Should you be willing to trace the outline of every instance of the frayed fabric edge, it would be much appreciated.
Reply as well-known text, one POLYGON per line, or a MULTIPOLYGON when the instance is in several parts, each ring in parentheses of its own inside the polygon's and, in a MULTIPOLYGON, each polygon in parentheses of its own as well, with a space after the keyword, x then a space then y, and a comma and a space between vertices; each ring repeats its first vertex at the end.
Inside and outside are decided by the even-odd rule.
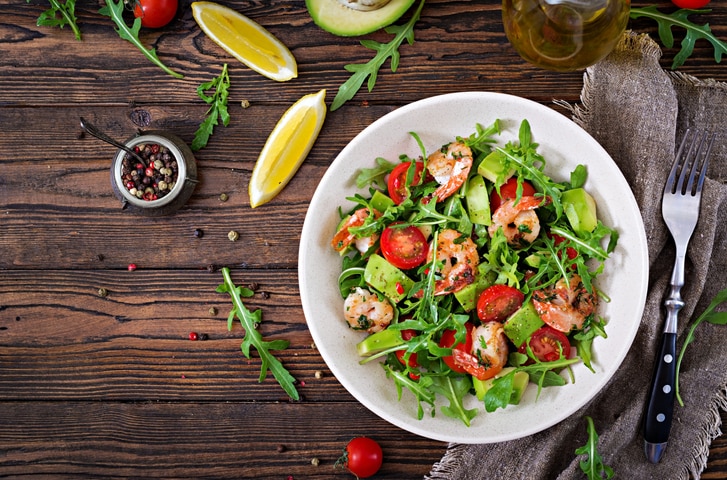
POLYGON ((727 83, 717 81, 711 78, 705 79, 701 79, 685 73, 676 71, 670 71, 669 74, 675 86, 683 85, 687 86, 713 88, 727 92, 727 83))
POLYGON ((424 480, 450 480, 454 471, 460 463, 464 453, 469 445, 463 444, 450 443, 442 459, 434 464, 429 474, 424 477, 424 480))
POLYGON ((697 428, 702 428, 701 442, 695 445, 693 449, 693 460, 685 473, 691 474, 691 478, 698 479, 707 466, 710 446, 713 440, 722 435, 721 426, 721 411, 727 411, 727 384, 721 390, 716 393, 710 405, 704 424, 697 428))

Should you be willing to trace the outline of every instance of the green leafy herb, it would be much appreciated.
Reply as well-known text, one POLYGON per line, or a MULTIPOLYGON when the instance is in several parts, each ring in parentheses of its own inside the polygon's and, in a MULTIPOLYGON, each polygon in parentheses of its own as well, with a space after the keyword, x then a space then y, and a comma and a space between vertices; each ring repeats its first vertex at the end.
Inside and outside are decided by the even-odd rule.
POLYGON ((347 101, 353 98, 356 93, 362 86, 364 81, 368 78, 367 88, 370 93, 374 87, 378 72, 388 58, 391 58, 391 71, 395 73, 399 63, 400 55, 398 50, 405 38, 411 46, 414 42, 414 36, 413 27, 420 17, 421 11, 425 0, 421 1, 412 17, 405 25, 399 26, 394 25, 386 27, 385 31, 390 34, 397 34, 390 42, 385 44, 372 40, 361 40, 362 45, 377 52, 374 58, 365 64, 347 64, 344 68, 353 74, 345 83, 341 85, 330 107, 331 112, 337 109, 347 101))
POLYGON ((588 437, 587 443, 575 451, 576 455, 586 455, 589 457, 585 460, 581 460, 579 464, 581 469, 586 475, 589 480, 596 480, 611 479, 614 475, 613 469, 603 463, 603 461, 597 449, 598 440, 599 438, 594 426, 594 423, 591 417, 586 416, 588 437))
POLYGON ((116 3, 112 0, 105 0, 107 5, 99 10, 100 14, 111 18, 117 26, 116 31, 122 39, 127 40, 139 49, 148 59, 161 68, 170 75, 176 78, 183 78, 183 75, 173 71, 161 62, 156 53, 156 49, 152 48, 148 49, 142 44, 139 38, 139 32, 141 28, 141 18, 135 18, 132 28, 128 26, 123 19, 124 3, 120 0, 116 3))
MULTIPOLYGON (((51 7, 39 15, 37 22, 37 26, 46 26, 62 28, 67 25, 72 29, 77 40, 81 40, 81 32, 78 26, 75 14, 75 0, 66 0, 64 3, 59 0, 49 0, 51 7)), ((31 1, 27 0, 28 4, 31 1)))
POLYGON ((722 55, 727 52, 727 44, 719 40, 712 32, 708 24, 698 25, 688 19, 688 15, 711 12, 707 9, 696 10, 692 9, 681 9, 669 14, 663 13, 654 6, 641 8, 631 8, 630 15, 633 19, 641 17, 649 18, 657 22, 659 38, 666 48, 673 48, 674 42, 672 28, 676 26, 686 29, 685 36, 681 43, 681 49, 674 58, 671 68, 676 69, 683 64, 693 51, 697 39, 707 39, 714 47, 714 57, 716 62, 720 64, 722 55))
POLYGON ((228 329, 232 328, 236 316, 245 330, 245 335, 241 345, 241 349, 246 358, 250 358, 250 348, 255 347, 262 361, 259 379, 261 383, 266 377, 269 369, 284 391, 294 400, 299 400, 299 394, 294 385, 296 380, 270 351, 277 351, 286 349, 290 342, 283 340, 265 341, 256 328, 262 319, 262 310, 251 312, 246 308, 242 301, 241 296, 250 296, 251 291, 235 285, 231 278, 229 268, 225 267, 221 269, 224 282, 215 289, 219 293, 227 293, 231 296, 233 307, 228 317, 228 329))
POLYGON ((441 411, 446 415, 452 418, 459 419, 467 426, 469 427, 472 419, 477 415, 478 409, 466 409, 463 404, 463 400, 472 387, 472 383, 468 376, 454 378, 447 376, 440 376, 436 377, 431 377, 433 381, 432 389, 449 400, 449 406, 441 406, 441 411))
POLYGON ((192 150, 196 151, 207 145, 209 138, 212 134, 215 126, 218 125, 218 117, 225 127, 228 126, 230 119, 227 106, 228 96, 228 91, 230 84, 227 64, 224 64, 221 74, 212 80, 204 83, 198 86, 197 91, 198 96, 207 103, 211 105, 207 111, 205 120, 201 123, 195 134, 191 147, 192 150), (214 89, 213 95, 209 96, 204 91, 214 89))
POLYGON ((675 394, 680 406, 685 406, 679 392, 679 374, 681 365, 687 346, 694 341, 695 330, 701 323, 706 322, 718 325, 727 325, 727 312, 714 312, 715 307, 727 302, 727 288, 718 293, 706 309, 693 323, 689 330, 677 360, 676 369, 675 394))

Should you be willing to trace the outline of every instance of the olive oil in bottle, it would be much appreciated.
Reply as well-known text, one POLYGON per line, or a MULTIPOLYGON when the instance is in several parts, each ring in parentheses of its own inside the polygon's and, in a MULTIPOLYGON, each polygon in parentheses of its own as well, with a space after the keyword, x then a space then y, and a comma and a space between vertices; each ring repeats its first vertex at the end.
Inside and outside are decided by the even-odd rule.
POLYGON ((597 62, 609 54, 624 31, 628 20, 630 8, 630 0, 503 0, 502 14, 505 31, 510 42, 524 59, 535 65, 546 69, 560 71, 569 71, 582 69, 597 62))

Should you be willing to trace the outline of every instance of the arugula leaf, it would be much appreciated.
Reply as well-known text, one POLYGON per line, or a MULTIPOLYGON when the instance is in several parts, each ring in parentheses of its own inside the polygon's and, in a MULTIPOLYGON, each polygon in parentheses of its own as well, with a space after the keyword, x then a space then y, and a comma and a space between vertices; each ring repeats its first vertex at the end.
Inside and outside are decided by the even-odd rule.
POLYGON ((441 411, 449 417, 462 420, 465 425, 469 427, 473 418, 477 415, 478 409, 466 409, 463 404, 463 398, 465 398, 472 387, 472 383, 468 376, 463 376, 454 378, 447 376, 439 376, 437 377, 429 377, 433 379, 432 390, 442 395, 448 399, 450 403, 448 406, 442 406, 441 411))
MULTIPOLYGON (((37 22, 37 26, 46 26, 62 28, 67 25, 71 28, 77 40, 81 40, 81 32, 78 26, 75 14, 75 0, 67 0, 63 3, 59 0, 49 0, 51 7, 39 15, 37 22)), ((31 0, 25 0, 29 3, 31 0)))
POLYGON ((727 43, 720 41, 712 32, 708 23, 701 26, 694 23, 688 19, 688 15, 711 12, 709 9, 680 9, 670 14, 663 13, 654 6, 639 8, 631 7, 630 16, 633 20, 642 16, 657 21, 659 38, 666 48, 673 48, 674 42, 672 28, 676 26, 686 29, 685 36, 681 43, 681 49, 674 58, 671 68, 673 70, 684 64, 686 60, 693 52, 696 40, 700 39, 706 39, 713 45, 715 62, 720 63, 722 54, 727 52, 727 43))
POLYGON ((170 75, 176 78, 183 78, 183 75, 173 71, 161 62, 156 53, 156 48, 147 49, 141 42, 139 38, 139 32, 141 28, 141 18, 135 18, 133 26, 129 27, 125 22, 123 18, 124 2, 120 0, 116 3, 112 0, 105 0, 107 5, 99 10, 99 14, 110 17, 117 26, 115 30, 121 38, 128 41, 138 48, 149 60, 161 68, 170 75))
POLYGON ((363 46, 377 52, 374 58, 365 64, 348 64, 343 67, 353 74, 345 83, 341 85, 330 107, 331 112, 337 109, 347 101, 353 98, 368 77, 367 85, 369 93, 373 90, 377 77, 378 72, 387 59, 391 58, 391 72, 395 73, 399 63, 400 55, 398 50, 405 38, 410 45, 414 43, 414 36, 413 27, 420 17, 425 0, 421 0, 413 16, 405 25, 399 26, 392 25, 385 28, 386 33, 397 35, 390 42, 385 44, 372 40, 364 40, 360 42, 363 46))
POLYGON ((197 91, 198 96, 204 101, 212 106, 206 111, 206 117, 197 130, 191 146, 192 151, 196 151, 206 146, 215 126, 218 125, 218 117, 225 127, 229 125, 230 118, 227 105, 230 82, 228 71, 228 65, 225 63, 219 76, 208 82, 203 83, 198 86, 197 91), (211 89, 215 89, 213 95, 209 96, 204 92, 211 89))
POLYGON ((679 388, 679 374, 681 365, 687 346, 694 341, 694 336, 696 328, 704 321, 717 325, 727 325, 727 312, 714 312, 715 307, 727 302, 727 288, 718 293, 705 310, 693 323, 689 330, 679 354, 676 365, 676 370, 675 393, 680 406, 684 407, 684 403, 680 395, 679 388))
POLYGON ((588 438, 587 443, 575 451, 576 455, 587 455, 588 458, 579 462, 580 468, 586 475, 589 480, 594 480, 611 479, 614 475, 613 469, 603 463, 603 461, 597 449, 598 438, 599 438, 594 426, 594 423, 591 417, 586 416, 587 424, 588 438))
POLYGON ((373 168, 361 168, 356 178, 356 185, 358 188, 362 188, 368 185, 376 185, 385 189, 386 187, 385 177, 392 171, 395 166, 396 165, 381 157, 377 157, 375 161, 377 166, 373 168))
POLYGON ((266 379, 268 368, 272 373, 274 377, 292 400, 299 400, 299 394, 294 385, 295 379, 275 356, 269 350, 285 350, 290 343, 286 340, 265 341, 256 328, 262 318, 262 311, 259 309, 253 312, 249 311, 242 302, 241 296, 249 296, 250 291, 237 286, 232 281, 229 268, 223 267, 221 271, 225 282, 216 288, 217 293, 227 293, 231 296, 233 307, 228 317, 228 329, 232 329, 232 323, 237 316, 245 332, 244 338, 241 347, 241 352, 250 360, 250 348, 255 347, 261 359, 261 366, 259 383, 266 379))

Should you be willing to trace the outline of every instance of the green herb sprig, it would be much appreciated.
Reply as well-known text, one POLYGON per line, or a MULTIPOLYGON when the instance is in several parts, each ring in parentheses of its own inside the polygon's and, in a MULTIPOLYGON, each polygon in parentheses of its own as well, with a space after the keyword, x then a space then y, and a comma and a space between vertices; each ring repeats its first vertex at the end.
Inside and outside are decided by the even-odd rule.
POLYGON ((211 135, 219 119, 225 127, 229 125, 230 117, 227 106, 230 82, 228 71, 228 65, 225 63, 219 76, 208 82, 203 83, 197 87, 197 95, 208 104, 212 106, 206 111, 206 117, 197 130, 191 146, 192 150, 196 151, 206 146, 211 135), (214 93, 210 96, 205 93, 205 91, 214 89, 214 93))
POLYGON ((169 68, 158 58, 155 47, 147 49, 141 42, 139 38, 139 34, 141 27, 141 18, 135 18, 132 28, 126 24, 123 18, 124 4, 121 0, 117 3, 112 0, 106 0, 106 5, 98 11, 100 14, 111 18, 117 26, 116 31, 121 38, 128 41, 138 48, 150 61, 158 66, 168 74, 176 78, 183 78, 183 75, 174 71, 169 68))
POLYGON ((680 395, 679 382, 679 374, 681 365, 687 346, 694 341, 695 335, 695 331, 701 323, 706 322, 718 325, 727 325, 727 312, 714 312, 715 307, 727 302, 727 288, 718 293, 702 314, 694 321, 689 330, 679 354, 676 365, 675 395, 681 407, 685 405, 680 395))
POLYGON ((673 27, 680 27, 686 30, 685 36, 681 43, 681 49, 674 58, 671 68, 673 70, 683 65, 686 60, 693 52, 696 40, 700 39, 707 39, 714 47, 714 57, 716 62, 720 64, 722 55, 727 52, 727 43, 720 41, 712 32, 708 24, 698 25, 688 19, 688 15, 711 12, 709 9, 681 9, 669 14, 659 11, 655 5, 641 8, 631 8, 629 16, 633 19, 641 17, 649 18, 657 22, 659 38, 666 48, 674 47, 673 27))
POLYGON ((244 339, 241 345, 241 350, 246 358, 250 359, 250 348, 255 347, 261 359, 261 366, 259 383, 266 379, 268 368, 272 373, 274 377, 292 400, 299 400, 299 394, 294 384, 296 380, 281 363, 270 351, 277 351, 286 349, 290 343, 286 340, 265 341, 257 328, 262 319, 262 311, 259 309, 253 312, 249 311, 242 302, 241 296, 251 296, 252 291, 235 285, 231 278, 229 268, 225 267, 221 269, 224 282, 215 289, 219 293, 228 293, 232 299, 233 307, 228 317, 228 329, 231 331, 235 317, 237 317, 245 331, 244 339))
MULTIPOLYGON (((37 22, 37 26, 46 26, 62 28, 67 25, 71 28, 77 40, 81 40, 81 32, 77 23, 77 19, 75 15, 75 0, 66 0, 64 3, 59 0, 49 0, 50 8, 39 15, 37 22)), ((31 1, 27 0, 28 4, 31 1)))
POLYGON ((410 20, 404 25, 398 26, 392 25, 385 28, 385 32, 396 35, 390 42, 385 44, 372 40, 364 40, 360 42, 363 46, 377 52, 374 58, 365 64, 348 64, 343 67, 353 74, 345 83, 341 85, 330 107, 331 112, 337 109, 347 101, 353 98, 368 77, 367 85, 369 93, 373 90, 377 77, 378 72, 387 59, 391 58, 391 72, 396 73, 400 58, 399 48, 405 39, 410 45, 414 43, 414 26, 419 19, 425 0, 422 0, 410 20))
POLYGON ((576 455, 587 455, 588 458, 579 462, 580 468, 586 475, 589 480, 596 480, 611 479, 614 475, 613 469, 603 463, 603 461, 597 449, 597 446, 599 437, 595 429, 594 423, 591 417, 586 416, 588 437, 587 443, 575 451, 576 455))

